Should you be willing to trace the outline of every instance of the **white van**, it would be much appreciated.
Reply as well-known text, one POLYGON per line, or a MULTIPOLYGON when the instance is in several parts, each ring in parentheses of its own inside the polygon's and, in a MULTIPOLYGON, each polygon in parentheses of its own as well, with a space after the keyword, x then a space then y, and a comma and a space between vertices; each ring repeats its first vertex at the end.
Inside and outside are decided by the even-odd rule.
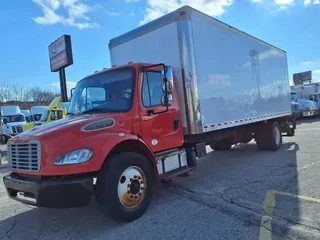
POLYGON ((0 132, 0 134, 4 135, 4 136, 6 140, 5 142, 11 137, 23 132, 23 125, 27 123, 25 115, 20 110, 19 106, 1 106, 2 122, 2 126, 0 132))
POLYGON ((30 110, 31 112, 32 118, 33 116, 33 121, 35 122, 40 121, 40 120, 42 116, 42 114, 46 112, 47 109, 48 111, 48 106, 32 106, 30 110))
POLYGON ((30 112, 30 110, 21 110, 21 113, 23 113, 26 119, 26 122, 30 123, 28 122, 33 122, 33 117, 30 112))

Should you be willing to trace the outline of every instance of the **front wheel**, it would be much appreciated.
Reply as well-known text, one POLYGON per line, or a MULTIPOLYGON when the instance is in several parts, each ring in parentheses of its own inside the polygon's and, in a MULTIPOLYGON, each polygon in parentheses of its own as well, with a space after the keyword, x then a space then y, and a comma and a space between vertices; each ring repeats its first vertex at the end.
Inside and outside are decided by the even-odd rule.
POLYGON ((96 193, 97 201, 103 213, 107 215, 110 218, 116 221, 129 222, 139 218, 144 214, 150 204, 153 191, 154 176, 150 165, 148 159, 141 155, 133 152, 126 153, 119 153, 106 160, 106 162, 103 166, 101 171, 98 176, 96 188, 96 193))

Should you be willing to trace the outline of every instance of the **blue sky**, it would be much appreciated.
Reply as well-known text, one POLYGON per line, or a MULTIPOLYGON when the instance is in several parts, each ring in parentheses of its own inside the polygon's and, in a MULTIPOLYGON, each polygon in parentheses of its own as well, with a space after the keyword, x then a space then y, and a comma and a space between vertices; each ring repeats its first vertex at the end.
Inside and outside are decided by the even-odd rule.
POLYGON ((306 0, 302 1, 292 0, 0 0, 0 22, 1 32, 0 43, 2 50, 0 65, 0 83, 9 83, 30 86, 57 88, 58 84, 58 73, 51 73, 48 56, 48 45, 63 34, 70 34, 72 38, 74 64, 67 69, 67 78, 70 86, 85 76, 99 69, 110 66, 108 46, 109 39, 126 32, 144 23, 152 20, 183 5, 189 5, 270 43, 287 51, 290 79, 292 78, 292 73, 301 71, 312 70, 315 81, 320 81, 320 26, 320 0, 306 0))

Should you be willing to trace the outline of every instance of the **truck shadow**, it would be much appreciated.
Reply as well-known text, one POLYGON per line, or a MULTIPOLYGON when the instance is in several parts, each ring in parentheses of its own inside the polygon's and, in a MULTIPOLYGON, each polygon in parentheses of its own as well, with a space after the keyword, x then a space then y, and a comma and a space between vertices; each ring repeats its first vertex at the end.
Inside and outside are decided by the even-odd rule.
MULTIPOLYGON (((235 206, 258 213, 268 215, 268 213, 264 213, 264 208, 270 199, 266 201, 267 191, 274 190, 295 194, 299 194, 297 163, 297 151, 299 151, 299 145, 293 142, 287 142, 283 144, 281 149, 276 152, 258 151, 255 144, 253 142, 236 146, 229 151, 219 152, 211 151, 208 156, 199 161, 199 166, 197 170, 191 173, 188 179, 184 179, 178 178, 174 181, 174 185, 185 189, 191 194, 198 195, 202 200, 206 197, 208 202, 212 201, 213 197, 217 197, 233 206, 235 206)), ((275 196, 276 208, 273 209, 273 216, 278 216, 284 219, 288 222, 288 226, 284 228, 275 224, 273 229, 278 236, 285 238, 290 226, 289 222, 294 223, 299 222, 300 216, 299 202, 297 198, 282 199, 282 196, 275 196)), ((243 222, 248 222, 254 225, 260 226, 262 219, 253 219, 251 214, 236 214, 239 218, 243 218, 243 222)))
POLYGON ((63 209, 51 209, 31 207, 11 200, 10 208, 5 212, 10 212, 11 217, 5 219, 0 221, 0 239, 9 239, 14 240, 19 239, 23 240, 28 239, 97 239, 149 239, 148 232, 144 229, 151 229, 155 227, 159 228, 158 224, 157 214, 164 209, 158 207, 163 205, 158 203, 157 199, 162 198, 160 201, 169 204, 176 199, 169 196, 162 191, 155 192, 155 200, 150 207, 146 214, 141 218, 129 224, 123 223, 118 223, 110 220, 101 213, 94 197, 92 199, 90 206, 81 208, 63 209), (157 213, 152 213, 154 209, 157 213))

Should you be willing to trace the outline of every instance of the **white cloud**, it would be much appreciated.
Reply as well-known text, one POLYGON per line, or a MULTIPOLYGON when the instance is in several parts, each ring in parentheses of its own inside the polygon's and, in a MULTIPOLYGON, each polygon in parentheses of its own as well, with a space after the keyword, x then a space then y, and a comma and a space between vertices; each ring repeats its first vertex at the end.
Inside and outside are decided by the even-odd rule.
POLYGON ((34 4, 35 4, 41 7, 44 16, 39 16, 32 19, 37 23, 43 25, 52 25, 60 23, 64 25, 76 27, 80 29, 90 28, 94 28, 100 26, 96 23, 91 21, 87 14, 90 12, 102 6, 98 5, 90 6, 82 1, 84 0, 32 0, 34 4), (62 14, 63 11, 66 14, 62 14))
POLYGON ((281 6, 286 5, 292 5, 294 2, 294 0, 275 0, 275 3, 278 5, 283 5, 281 6))
POLYGON ((305 61, 300 63, 303 65, 312 65, 320 63, 319 62, 305 61))
POLYGON ((147 7, 145 11, 145 15, 143 21, 139 24, 143 24, 149 22, 181 7, 185 5, 188 5, 192 7, 209 15, 214 17, 222 15, 226 10, 229 7, 234 3, 234 0, 147 0, 147 7))
POLYGON ((231 84, 230 80, 229 82, 230 76, 226 74, 209 74, 208 76, 208 80, 209 84, 214 86, 216 88, 222 88, 229 87, 231 84))
POLYGON ((320 69, 318 69, 311 72, 314 72, 312 73, 320 74, 320 69))
POLYGON ((312 0, 314 1, 310 0, 304 0, 304 5, 308 5, 313 4, 315 5, 320 4, 320 0, 312 0))

